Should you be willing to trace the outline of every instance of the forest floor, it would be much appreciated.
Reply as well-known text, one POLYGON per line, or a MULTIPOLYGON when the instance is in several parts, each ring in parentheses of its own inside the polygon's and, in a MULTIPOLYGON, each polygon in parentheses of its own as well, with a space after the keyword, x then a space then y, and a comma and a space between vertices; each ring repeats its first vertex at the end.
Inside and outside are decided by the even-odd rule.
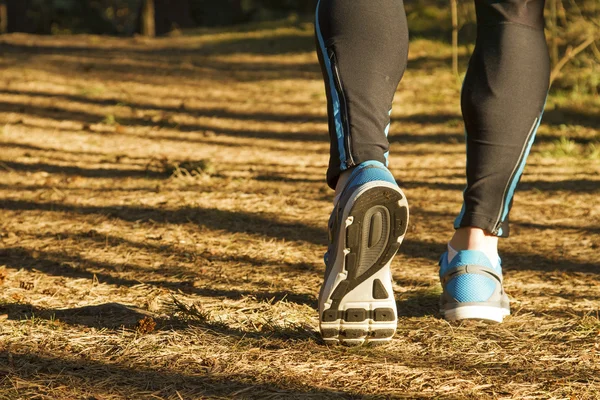
POLYGON ((411 208, 411 226, 393 268, 399 314, 398 333, 390 344, 379 347, 326 347, 317 333, 316 298, 324 270, 322 259, 332 196, 324 181, 328 155, 324 91, 314 51, 311 25, 282 23, 234 31, 214 30, 163 39, 9 35, 0 38, 0 399, 183 399, 220 398, 285 399, 371 398, 502 399, 600 399, 600 99, 578 95, 555 95, 549 99, 546 115, 515 200, 511 238, 501 242, 506 288, 512 300, 513 314, 501 325, 444 322, 438 311, 437 261, 451 233, 454 216, 459 212, 465 179, 464 140, 458 100, 461 82, 450 73, 450 47, 421 38, 412 41, 409 69, 396 95, 391 132, 391 168, 407 195, 411 208))

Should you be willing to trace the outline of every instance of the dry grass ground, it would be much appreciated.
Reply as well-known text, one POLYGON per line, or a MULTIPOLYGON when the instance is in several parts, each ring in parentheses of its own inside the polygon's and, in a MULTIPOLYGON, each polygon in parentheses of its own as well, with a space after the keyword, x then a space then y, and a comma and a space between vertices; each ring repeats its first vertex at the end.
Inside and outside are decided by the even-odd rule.
POLYGON ((325 347, 317 335, 316 295, 320 284, 331 193, 323 182, 328 150, 323 88, 313 49, 311 26, 283 24, 236 32, 215 31, 157 40, 86 37, 3 36, 0 40, 0 274, 0 399, 180 399, 225 398, 286 399, 303 398, 600 399, 600 211, 599 100, 577 96, 552 97, 514 208, 513 236, 502 243, 507 289, 513 300, 513 315, 501 326, 478 323, 448 324, 439 318, 437 263, 460 205, 464 165, 462 124, 457 98, 461 86, 449 71, 449 49, 437 42, 414 40, 409 71, 398 93, 393 115, 391 168, 407 193, 412 209, 412 225, 393 269, 400 316, 397 335, 390 345, 374 348, 325 347))

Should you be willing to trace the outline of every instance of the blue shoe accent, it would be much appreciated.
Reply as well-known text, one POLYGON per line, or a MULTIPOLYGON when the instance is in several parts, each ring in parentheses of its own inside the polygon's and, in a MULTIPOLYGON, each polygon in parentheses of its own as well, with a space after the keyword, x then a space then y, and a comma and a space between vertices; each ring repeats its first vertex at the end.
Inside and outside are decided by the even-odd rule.
POLYGON ((344 189, 346 191, 358 186, 375 181, 383 181, 391 183, 397 186, 397 182, 391 173, 384 164, 378 161, 368 161, 360 164, 352 170, 352 172, 344 189))
POLYGON ((449 269, 469 265, 477 265, 486 267, 497 270, 500 274, 502 273, 500 257, 498 260, 497 267, 494 267, 488 258, 486 254, 480 251, 470 250, 459 251, 450 264, 448 262, 448 252, 445 253, 440 260, 440 276, 445 275, 449 269))
POLYGON ((460 303, 467 302, 487 302, 493 294, 496 288, 496 282, 483 276, 472 274, 467 274, 465 275, 461 275, 449 281, 446 286, 445 289, 447 293, 460 303))
POLYGON ((500 259, 495 267, 483 252, 471 250, 461 251, 453 258, 452 262, 448 262, 448 254, 444 253, 440 260, 440 275, 443 291, 440 303, 441 311, 447 319, 453 320, 470 319, 486 319, 501 322, 503 317, 510 314, 509 301, 502 285, 503 280, 500 259))

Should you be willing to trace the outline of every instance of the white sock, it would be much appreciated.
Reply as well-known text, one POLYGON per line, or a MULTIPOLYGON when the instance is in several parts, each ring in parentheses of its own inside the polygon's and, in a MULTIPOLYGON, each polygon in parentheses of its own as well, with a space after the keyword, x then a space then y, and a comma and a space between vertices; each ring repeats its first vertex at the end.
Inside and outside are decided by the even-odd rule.
POLYGON ((336 185, 335 194, 333 201, 334 206, 337 204, 352 172, 351 170, 346 170, 341 174, 336 185))
MULTIPOLYGON (((491 261, 492 267, 496 268, 498 267, 499 259, 497 249, 491 249, 484 248, 486 249, 476 249, 483 252, 487 257, 491 261)), ((447 249, 448 247, 448 262, 450 263, 458 253, 457 249, 456 251, 448 242, 447 249)))

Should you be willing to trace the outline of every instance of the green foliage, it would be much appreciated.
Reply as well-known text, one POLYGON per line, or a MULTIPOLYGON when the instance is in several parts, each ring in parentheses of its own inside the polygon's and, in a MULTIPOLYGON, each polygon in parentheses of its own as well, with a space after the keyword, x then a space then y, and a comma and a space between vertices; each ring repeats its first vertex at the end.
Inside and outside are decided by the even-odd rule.
MULTIPOLYGON (((596 0, 549 0, 546 15, 548 41, 555 71, 554 76, 553 90, 599 95, 600 89, 600 2, 596 0), (574 56, 571 52, 587 40, 594 37, 599 38, 574 56)), ((27 4, 27 22, 30 26, 24 31, 43 34, 89 33, 93 34, 130 35, 140 31, 140 12, 143 0, 21 0, 27 4)), ((155 0, 157 15, 157 32, 162 34, 180 26, 222 26, 255 21, 280 20, 293 15, 313 13, 318 0, 179 0, 175 1, 155 0), (185 23, 174 21, 172 13, 184 17, 185 23)), ((448 43, 451 37, 451 24, 449 0, 421 0, 404 2, 412 37, 424 37, 448 43)), ((475 9, 473 0, 458 0, 459 44, 466 46, 466 54, 472 53, 476 36, 475 9)))
POLYGON ((417 36, 442 39, 450 37, 451 25, 448 2, 432 1, 421 1, 417 2, 411 2, 406 4, 406 11, 409 28, 412 36, 417 36))
POLYGON ((191 0, 190 3, 192 17, 197 24, 201 26, 221 26, 245 21, 251 9, 250 7, 245 5, 246 2, 240 2, 240 7, 232 7, 233 2, 229 1, 195 0, 191 0))
POLYGON ((585 159, 596 159, 600 158, 600 147, 597 142, 593 141, 584 145, 579 144, 575 141, 564 136, 563 135, 560 139, 553 142, 548 150, 542 152, 543 156, 551 158, 561 158, 565 157, 570 158, 585 159))
POLYGON ((192 12, 192 16, 197 23, 202 26, 218 26, 227 25, 240 22, 259 21, 278 19, 286 17, 291 13, 313 13, 315 9, 317 0, 228 0, 224 1, 206 0, 190 0, 192 12))
MULTIPOLYGON (((30 32, 41 34, 62 33, 82 33, 124 35, 133 35, 138 29, 138 20, 143 0, 24 0, 28 2, 27 15, 30 32)), ((250 21, 260 21, 285 17, 292 13, 312 13, 316 5, 316 0, 224 0, 188 0, 191 19, 199 26, 221 26, 250 21)))
POLYGON ((557 78, 553 85, 555 90, 565 90, 579 93, 599 95, 600 89, 600 4, 597 0, 548 0, 549 9, 546 15, 547 35, 552 61, 555 68, 554 74, 557 78), (597 39, 580 52, 573 54, 580 45, 593 38, 597 39), (561 60, 569 60, 566 64, 562 67, 561 60))

